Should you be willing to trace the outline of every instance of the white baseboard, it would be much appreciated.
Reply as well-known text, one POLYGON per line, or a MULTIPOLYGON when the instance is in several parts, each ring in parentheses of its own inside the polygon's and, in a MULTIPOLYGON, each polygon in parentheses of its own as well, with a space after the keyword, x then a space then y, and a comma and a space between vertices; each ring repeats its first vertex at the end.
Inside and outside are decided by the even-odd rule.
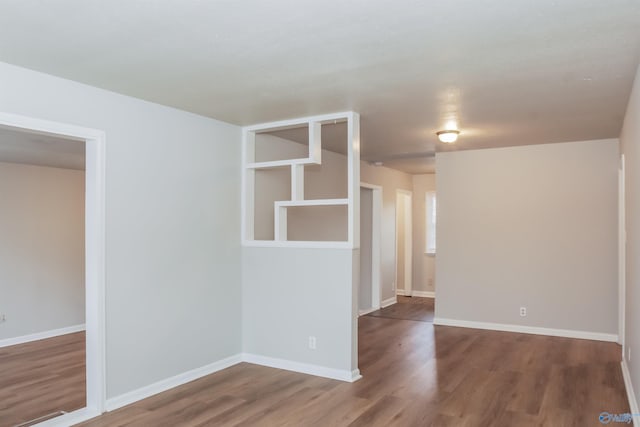
MULTIPOLYGON (((435 298, 435 292, 433 291, 422 291, 412 290, 410 296, 414 297, 431 298, 435 298)), ((404 289, 397 289, 396 291, 396 295, 401 296, 405 296, 406 294, 404 289)))
POLYGON ((100 410, 85 407, 85 408, 80 409, 40 423, 36 424, 37 427, 65 427, 72 426, 91 419, 100 416, 101 414, 100 410))
POLYGON ((379 309, 379 308, 372 307, 374 308, 359 310, 359 316, 362 316, 370 313, 375 311, 379 309))
POLYGON ((349 382, 355 382, 361 378, 359 370, 350 371, 333 369, 320 366, 267 357, 253 354, 244 353, 229 357, 205 366, 171 377, 107 400, 105 407, 106 411, 112 411, 125 406, 211 374, 242 362, 303 373, 349 382))
POLYGON ((600 341, 617 342, 618 338, 617 334, 611 334, 583 331, 557 329, 506 324, 449 319, 436 317, 433 322, 434 325, 452 326, 470 328, 490 330, 531 334, 572 338, 584 339, 600 341))
POLYGON ((412 296, 414 297, 431 298, 435 298, 435 292, 433 291, 412 291, 412 296))
POLYGON ((354 382, 362 378, 358 369, 352 371, 329 368, 321 366, 291 361, 289 360, 274 358, 248 353, 242 353, 242 361, 253 364, 275 368, 302 373, 349 382, 354 382))
POLYGON ((381 303, 381 308, 384 308, 397 303, 397 297, 394 296, 394 297, 384 300, 381 303))
MULTIPOLYGON (((629 403, 630 409, 631 414, 640 414, 640 411, 633 387, 630 374, 626 360, 623 360, 621 363, 622 372, 623 376, 628 399, 629 403)), ((640 421, 637 416, 632 416, 633 420, 634 426, 640 425, 640 421)))
POLYGON ((45 339, 78 332, 86 330, 85 324, 79 324, 81 325, 76 325, 42 332, 10 338, 0 340, 0 348, 45 339))
POLYGON ((243 360, 239 354, 218 361, 210 364, 157 382, 130 392, 111 398, 106 401, 106 411, 111 411, 162 392, 224 369, 239 363, 243 360))
POLYGON ((112 411, 130 404, 152 396, 237 364, 243 362, 319 376, 349 382, 355 382, 361 378, 359 370, 350 371, 346 370, 340 370, 314 365, 273 358, 252 354, 243 353, 229 357, 205 366, 160 381, 107 400, 105 407, 106 411, 112 411))

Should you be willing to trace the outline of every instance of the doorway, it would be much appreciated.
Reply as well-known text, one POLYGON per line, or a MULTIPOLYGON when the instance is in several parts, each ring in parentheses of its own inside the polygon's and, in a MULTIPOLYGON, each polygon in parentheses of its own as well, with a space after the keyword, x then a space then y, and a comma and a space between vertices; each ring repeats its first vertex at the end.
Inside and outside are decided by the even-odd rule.
POLYGON ((396 294, 412 297, 412 192, 405 190, 396 190, 396 294))
POLYGON ((382 187, 361 182, 360 191, 360 276, 358 300, 359 315, 367 314, 380 308, 381 294, 381 228, 382 206, 382 187))
POLYGON ((103 413, 105 396, 104 312, 104 183, 105 135, 102 131, 0 112, 0 129, 40 136, 44 138, 62 139, 72 144, 85 144, 84 205, 84 272, 83 283, 85 288, 84 297, 84 317, 86 336, 84 340, 85 352, 85 407, 66 413, 41 414, 46 418, 37 421, 43 421, 43 425, 72 425, 103 413))

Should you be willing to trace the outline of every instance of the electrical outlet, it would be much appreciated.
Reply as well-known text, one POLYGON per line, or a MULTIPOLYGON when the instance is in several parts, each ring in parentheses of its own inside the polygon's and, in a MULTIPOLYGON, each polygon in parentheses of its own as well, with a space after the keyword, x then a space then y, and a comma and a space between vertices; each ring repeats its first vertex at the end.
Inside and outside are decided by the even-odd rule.
POLYGON ((428 280, 428 285, 429 287, 433 287, 433 280, 434 279, 430 278, 428 280))
POLYGON ((316 337, 314 336, 309 336, 308 343, 309 348, 313 350, 317 349, 316 348, 316 337))
POLYGON ((520 315, 521 317, 525 317, 527 314, 527 308, 525 307, 520 307, 520 315))
POLYGON ((6 320, 6 315, 3 313, 1 313, 0 316, 0 323, 5 322, 6 320))

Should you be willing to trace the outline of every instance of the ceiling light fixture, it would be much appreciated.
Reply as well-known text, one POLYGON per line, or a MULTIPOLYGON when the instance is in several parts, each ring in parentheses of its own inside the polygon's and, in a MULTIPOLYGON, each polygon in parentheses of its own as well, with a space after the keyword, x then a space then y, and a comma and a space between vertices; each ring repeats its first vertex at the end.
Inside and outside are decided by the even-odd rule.
POLYGON ((436 136, 437 134, 439 140, 444 143, 453 143, 457 140, 458 136, 461 132, 457 130, 444 130, 436 133, 436 136))

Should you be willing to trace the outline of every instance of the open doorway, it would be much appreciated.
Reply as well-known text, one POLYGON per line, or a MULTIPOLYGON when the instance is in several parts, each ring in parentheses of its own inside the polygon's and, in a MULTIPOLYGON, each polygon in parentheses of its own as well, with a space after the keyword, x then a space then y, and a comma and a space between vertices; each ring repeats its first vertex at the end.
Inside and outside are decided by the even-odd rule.
POLYGON ((398 295, 403 295, 408 297, 412 297, 412 195, 412 191, 402 190, 396 190, 396 288, 398 295))
POLYGON ((380 309, 381 297, 381 232, 382 210, 382 186, 361 183, 360 192, 360 279, 358 296, 359 316, 380 309))
POLYGON ((12 275, 0 280, 7 289, 2 289, 0 335, 0 400, 6 403, 0 409, 0 419, 11 425, 31 425, 42 422, 69 425, 103 413, 104 403, 104 134, 100 131, 8 114, 0 113, 0 170, 3 202, 11 198, 0 213, 0 229, 3 220, 7 229, 0 247, 0 263, 5 266, 0 274, 12 275))
POLYGON ((0 400, 4 402, 0 418, 14 425, 53 417, 85 407, 85 288, 84 225, 85 143, 22 131, 0 128, 0 192, 2 203, 0 210, 0 290, 1 299, 0 330, 0 400), (46 389, 64 390, 56 399, 51 399, 46 389))

